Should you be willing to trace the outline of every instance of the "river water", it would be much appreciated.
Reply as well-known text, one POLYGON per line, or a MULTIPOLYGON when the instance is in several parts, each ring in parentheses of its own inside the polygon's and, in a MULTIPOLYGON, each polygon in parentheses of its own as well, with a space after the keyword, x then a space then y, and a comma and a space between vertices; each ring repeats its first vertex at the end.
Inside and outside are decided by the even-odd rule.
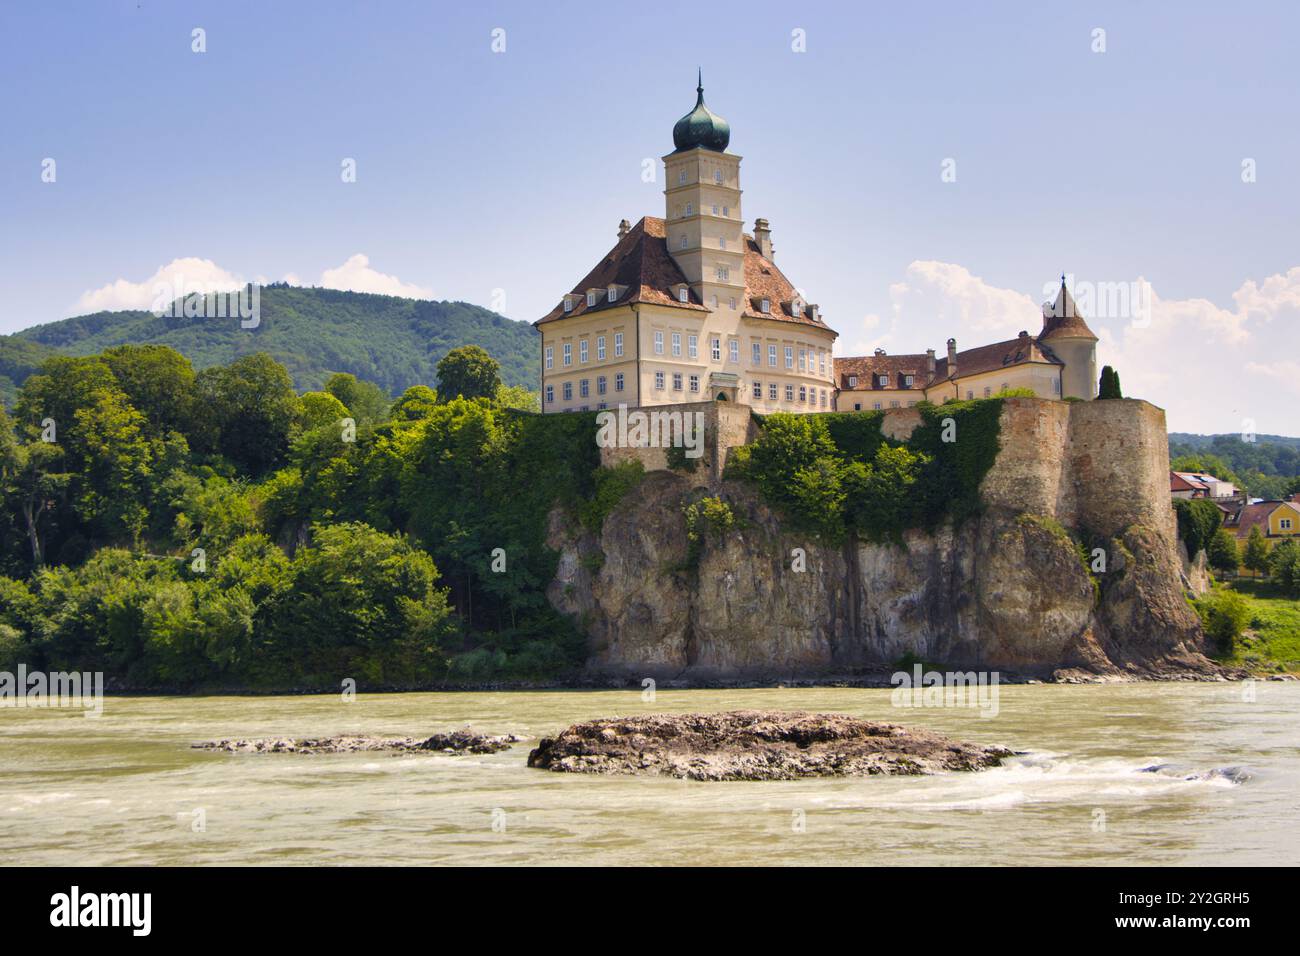
POLYGON ((1300 862, 1300 683, 1262 683, 1234 684, 1027 685, 1000 688, 998 714, 985 719, 973 708, 893 708, 888 689, 661 690, 651 705, 637 691, 363 694, 350 704, 337 697, 108 698, 100 720, 72 711, 0 709, 0 859, 6 864, 850 864, 1295 864, 1300 862), (316 736, 345 732, 405 736, 469 726, 485 732, 546 736, 577 720, 627 713, 709 711, 752 707, 830 711, 930 728, 976 742, 1002 743, 1026 754, 993 771, 920 778, 817 779, 796 782, 718 783, 559 774, 525 767, 532 740, 489 756, 354 754, 319 756, 217 753, 190 749, 193 742, 238 736, 316 736), (1247 768, 1250 779, 1235 774, 1183 779, 1233 767, 1247 768))

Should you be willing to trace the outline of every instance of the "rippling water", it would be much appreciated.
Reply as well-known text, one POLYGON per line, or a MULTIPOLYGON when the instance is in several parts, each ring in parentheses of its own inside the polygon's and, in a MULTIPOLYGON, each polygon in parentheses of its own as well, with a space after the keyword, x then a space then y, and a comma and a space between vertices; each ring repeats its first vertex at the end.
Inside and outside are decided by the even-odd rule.
POLYGON ((1252 703, 1235 684, 1002 687, 998 717, 982 719, 974 709, 893 709, 887 690, 803 689, 660 691, 654 705, 641 703, 640 692, 525 692, 361 695, 350 705, 335 697, 109 698, 98 721, 74 712, 0 709, 0 844, 7 864, 739 864, 1294 864, 1300 861, 1300 683, 1259 683, 1252 703), (833 711, 927 727, 976 742, 1001 743, 1026 753, 999 770, 923 778, 820 779, 796 782, 700 783, 651 778, 601 778, 531 770, 524 765, 533 740, 490 756, 351 754, 322 756, 230 754, 191 750, 190 743, 230 736, 313 736, 350 732, 416 736, 460 726, 537 738, 582 719, 651 710, 685 712, 749 707, 833 711), (1183 778, 1243 766, 1251 778, 1183 778), (203 809, 205 830, 193 832, 194 810, 203 809))

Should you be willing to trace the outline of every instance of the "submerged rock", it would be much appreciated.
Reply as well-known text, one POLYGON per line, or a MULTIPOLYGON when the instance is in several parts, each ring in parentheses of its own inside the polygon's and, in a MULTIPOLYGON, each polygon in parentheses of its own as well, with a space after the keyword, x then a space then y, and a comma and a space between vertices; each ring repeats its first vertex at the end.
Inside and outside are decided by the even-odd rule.
POLYGON ((338 735, 320 738, 268 738, 226 739, 193 744, 194 749, 214 750, 231 753, 283 753, 316 754, 361 752, 365 751, 466 753, 485 754, 504 750, 525 738, 515 735, 482 735, 466 729, 419 738, 412 737, 388 738, 360 735, 338 735))
POLYGON ((594 720, 573 725, 554 738, 546 738, 529 754, 528 766, 562 772, 617 774, 654 774, 694 780, 788 780, 812 776, 921 775, 953 770, 978 770, 997 766, 1013 752, 1005 748, 960 742, 931 731, 857 719, 839 714, 745 710, 711 714, 657 714, 594 720))

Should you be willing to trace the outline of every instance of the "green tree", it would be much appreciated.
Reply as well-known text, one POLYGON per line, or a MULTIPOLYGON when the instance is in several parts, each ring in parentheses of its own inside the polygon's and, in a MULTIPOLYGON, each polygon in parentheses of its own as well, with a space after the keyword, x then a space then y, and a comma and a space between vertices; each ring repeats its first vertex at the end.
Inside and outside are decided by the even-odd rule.
POLYGON ((313 429, 328 426, 337 426, 342 419, 350 417, 349 409, 333 394, 326 392, 307 392, 301 396, 304 428, 313 429))
POLYGON ((540 414, 541 409, 539 393, 522 386, 510 386, 502 385, 498 390, 495 397, 495 402, 501 406, 540 414))
POLYGON ((390 398, 380 387, 370 382, 360 380, 350 373, 336 373, 328 378, 325 385, 325 391, 340 401, 354 419, 359 423, 377 423, 387 418, 390 402, 390 398))
POLYGON ((1269 560, 1271 576, 1283 592, 1290 596, 1300 598, 1300 542, 1293 540, 1286 540, 1276 545, 1272 550, 1269 560))
POLYGON ((1210 567, 1219 572, 1226 574, 1236 574, 1240 564, 1240 554, 1236 539, 1226 528, 1220 527, 1211 538, 1207 550, 1207 560, 1210 567))
POLYGON ((139 411, 160 431, 174 430, 192 440, 195 432, 196 374, 189 360, 171 348, 161 345, 122 345, 105 350, 101 357, 132 405, 139 411))
POLYGON ((1110 366, 1106 365, 1102 370, 1100 377, 1098 399, 1117 399, 1123 397, 1118 373, 1110 366))
POLYGON ((453 349, 437 364, 438 393, 441 400, 449 401, 457 397, 469 399, 495 397, 501 387, 499 364, 480 346, 468 345, 453 349))
POLYGON ((411 421, 427 417, 437 405, 437 393, 426 385, 415 385, 405 390, 392 407, 391 414, 394 419, 407 421, 411 421))
POLYGON ((1225 587, 1217 587, 1195 602, 1196 607, 1207 636, 1216 643, 1220 652, 1224 654, 1230 654, 1234 644, 1251 617, 1249 604, 1243 596, 1225 587))
POLYGON ((1268 574, 1270 570, 1269 549, 1267 542, 1257 525, 1251 528, 1244 548, 1242 563, 1246 568, 1260 574, 1268 574))
POLYGON ((286 368, 264 353, 256 353, 238 358, 228 365, 206 369, 198 374, 196 386, 201 406, 211 422, 217 450, 231 461, 245 474, 260 476, 284 462, 301 416, 301 404, 286 368))

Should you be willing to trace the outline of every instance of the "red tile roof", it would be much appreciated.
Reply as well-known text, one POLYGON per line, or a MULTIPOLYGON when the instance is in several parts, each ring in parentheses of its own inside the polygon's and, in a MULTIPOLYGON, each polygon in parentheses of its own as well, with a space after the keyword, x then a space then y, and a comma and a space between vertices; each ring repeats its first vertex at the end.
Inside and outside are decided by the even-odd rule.
MULTIPOLYGON (((835 359, 835 373, 841 388, 847 388, 847 377, 851 374, 859 377, 859 388, 880 387, 869 381, 864 385, 864 376, 890 374, 891 380, 901 383, 901 374, 914 374, 916 387, 930 387, 948 379, 948 361, 946 356, 937 359, 934 375, 927 374, 928 355, 896 355, 847 357, 835 359)), ((1031 336, 1026 335, 1014 339, 957 352, 957 379, 1031 362, 1059 365, 1064 364, 1049 348, 1031 336)), ((891 384, 888 388, 902 388, 902 384, 891 384)))
MULTIPOLYGON (((699 311, 708 311, 693 292, 689 292, 689 303, 679 302, 674 288, 687 280, 668 249, 664 219, 646 216, 642 218, 578 284, 569 294, 575 297, 572 309, 565 313, 562 301, 545 316, 533 323, 537 325, 618 306, 642 302, 699 311), (619 286, 621 291, 615 302, 610 302, 603 292, 594 305, 588 307, 586 296, 588 289, 605 289, 612 284, 619 286)), ((795 316, 792 304, 797 295, 796 290, 771 260, 764 258, 752 236, 745 235, 745 291, 741 305, 744 317, 799 323, 833 332, 821 319, 812 319, 805 308, 802 316, 795 316), (769 299, 771 312, 763 314, 759 304, 763 298, 769 299)))

